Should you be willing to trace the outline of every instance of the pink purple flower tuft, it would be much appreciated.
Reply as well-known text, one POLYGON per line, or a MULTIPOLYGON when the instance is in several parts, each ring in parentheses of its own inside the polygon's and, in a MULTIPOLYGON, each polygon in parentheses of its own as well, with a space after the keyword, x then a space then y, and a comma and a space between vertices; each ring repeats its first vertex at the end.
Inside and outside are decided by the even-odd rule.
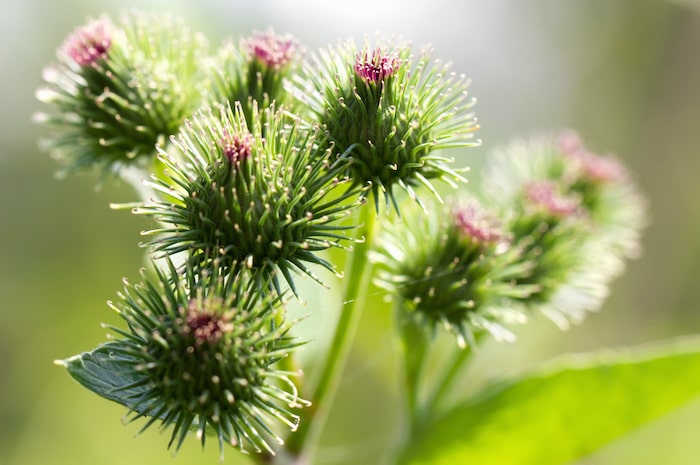
POLYGON ((543 208, 555 216, 564 217, 572 215, 579 209, 580 202, 577 198, 562 196, 558 191, 554 183, 547 181, 537 181, 527 185, 525 189, 525 194, 528 201, 535 205, 543 208))
POLYGON ((626 175, 626 171, 620 162, 612 156, 602 156, 591 152, 585 148, 580 137, 576 131, 570 129, 561 131, 557 138, 557 143, 560 151, 574 161, 583 176, 590 181, 606 183, 618 181, 626 175))
POLYGON ((368 82, 372 82, 376 83, 384 80, 393 75, 398 69, 401 63, 397 53, 389 53, 377 46, 371 53, 366 49, 357 53, 356 57, 355 70, 358 76, 368 82))
POLYGON ((242 40, 242 48, 247 51, 250 55, 263 63, 267 66, 273 68, 282 68, 289 64, 293 59, 297 51, 298 45, 296 40, 290 35, 278 35, 271 29, 264 32, 256 32, 250 37, 242 40))
POLYGON ((494 218, 481 208, 474 202, 456 207, 454 210, 455 223, 464 235, 469 237, 473 240, 484 243, 496 243, 502 241, 504 238, 503 232, 498 226, 495 218, 494 218))
POLYGON ((248 133, 245 133, 241 135, 236 134, 232 135, 226 134, 226 135, 223 141, 223 148, 225 156, 232 162, 230 163, 242 162, 251 156, 253 143, 254 139, 252 134, 248 133))
POLYGON ((202 308, 203 302, 196 300, 191 300, 186 311, 185 318, 185 332, 194 336, 196 342, 199 346, 204 343, 215 344, 220 340, 223 335, 233 330, 230 315, 220 314, 215 311, 206 308, 202 308))
POLYGON ((611 156, 603 156, 584 151, 582 151, 572 156, 578 164, 584 176, 591 181, 605 183, 618 181, 626 176, 626 170, 618 160, 611 156))
POLYGON ((105 59, 111 46, 111 25, 107 19, 96 19, 77 29, 67 38, 62 47, 66 54, 78 64, 83 67, 91 65, 101 59, 105 59))
POLYGON ((571 129, 565 129, 560 132, 557 136, 557 145, 560 151, 567 155, 573 155, 580 152, 584 150, 583 144, 581 139, 578 133, 571 129))

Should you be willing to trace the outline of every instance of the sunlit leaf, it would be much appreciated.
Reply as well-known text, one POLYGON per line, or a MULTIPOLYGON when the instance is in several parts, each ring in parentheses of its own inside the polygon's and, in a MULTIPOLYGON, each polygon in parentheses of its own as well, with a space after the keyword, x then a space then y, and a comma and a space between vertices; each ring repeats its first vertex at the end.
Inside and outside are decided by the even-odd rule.
POLYGON ((426 427, 424 435, 410 444, 404 452, 401 464, 431 464, 562 465, 589 455, 598 449, 700 396, 700 336, 661 343, 652 346, 567 357, 506 383, 486 389, 486 393, 451 411, 433 424, 426 427))

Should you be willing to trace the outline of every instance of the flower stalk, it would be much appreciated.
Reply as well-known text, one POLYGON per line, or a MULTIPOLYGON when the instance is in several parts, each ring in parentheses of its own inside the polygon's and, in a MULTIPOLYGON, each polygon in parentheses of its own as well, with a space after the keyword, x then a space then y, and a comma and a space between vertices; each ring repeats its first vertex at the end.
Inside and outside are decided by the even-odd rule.
POLYGON ((314 456, 334 398, 340 384, 343 373, 359 323, 367 291, 371 281, 372 265, 368 259, 368 254, 377 228, 376 223, 377 213, 367 205, 359 209, 357 221, 360 226, 360 240, 353 246, 346 269, 347 282, 340 304, 340 313, 327 355, 321 365, 321 370, 317 382, 309 396, 312 405, 306 413, 296 433, 291 436, 287 444, 287 450, 296 455, 302 457, 302 463, 314 456))

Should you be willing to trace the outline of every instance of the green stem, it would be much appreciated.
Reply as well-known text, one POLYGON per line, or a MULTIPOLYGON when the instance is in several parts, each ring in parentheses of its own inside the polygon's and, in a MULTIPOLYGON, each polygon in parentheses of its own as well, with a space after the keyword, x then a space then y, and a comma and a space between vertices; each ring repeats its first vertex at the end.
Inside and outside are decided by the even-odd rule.
POLYGON ((345 274, 347 282, 341 303, 341 311, 330 346, 314 391, 310 398, 312 406, 305 410, 299 429, 289 437, 286 448, 289 453, 300 458, 295 463, 306 463, 314 454, 340 382, 341 376, 347 361, 360 318, 364 296, 370 284, 371 270, 367 255, 372 243, 373 234, 375 229, 376 211, 366 204, 359 209, 360 217, 358 223, 362 225, 360 229, 364 240, 356 244, 352 252, 345 274))
POLYGON ((455 353, 442 375, 437 377, 439 381, 436 386, 425 398, 423 402, 419 402, 418 395, 419 380, 426 379, 420 375, 430 348, 428 335, 420 330, 426 329, 414 321, 410 321, 410 316, 402 322, 399 318, 400 330, 404 351, 404 375, 406 386, 406 403, 408 424, 400 432, 397 438, 393 452, 388 459, 390 465, 401 463, 401 459, 405 453, 408 446, 418 440, 434 419, 447 395, 472 353, 471 348, 467 347, 455 353))
POLYGON ((472 352, 471 347, 468 346, 456 352, 456 353, 452 358, 450 364, 442 377, 440 377, 440 382, 438 386, 428 398, 426 402, 426 407, 429 412, 433 413, 439 408, 439 404, 443 402, 451 387, 452 388, 457 377, 466 363, 469 359, 472 352))
POLYGON ((405 389, 404 389, 406 404, 406 415, 409 437, 421 428, 425 411, 424 407, 421 403, 419 397, 421 375, 429 347, 430 335, 423 324, 415 320, 415 315, 405 308, 403 301, 399 300, 395 306, 395 315, 401 340, 405 389))

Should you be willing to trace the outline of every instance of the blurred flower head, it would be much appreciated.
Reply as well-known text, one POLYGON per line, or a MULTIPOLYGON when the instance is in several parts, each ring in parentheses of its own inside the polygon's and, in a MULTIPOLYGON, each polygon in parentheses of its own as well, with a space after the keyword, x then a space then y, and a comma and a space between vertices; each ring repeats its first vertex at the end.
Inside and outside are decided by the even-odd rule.
POLYGON ((45 85, 37 91, 37 98, 48 106, 46 111, 37 115, 37 121, 48 124, 53 132, 45 144, 67 171, 77 171, 98 166, 105 174, 127 166, 148 167, 155 159, 155 145, 177 131, 180 125, 202 102, 199 86, 202 59, 207 52, 207 44, 202 35, 191 32, 182 19, 168 14, 148 14, 130 10, 113 23, 107 16, 91 21, 71 34, 57 53, 57 62, 43 73, 45 85))
POLYGON ((251 35, 242 38, 237 42, 231 39, 222 45, 215 56, 209 62, 209 82, 206 88, 207 99, 213 103, 222 103, 229 102, 232 106, 239 101, 249 124, 253 121, 253 106, 264 108, 274 104, 280 107, 284 106, 293 112, 292 103, 283 89, 283 82, 296 70, 300 52, 298 40, 289 34, 280 35, 269 29, 263 32, 255 32, 251 35))
POLYGON ((276 34, 271 28, 263 32, 258 31, 253 33, 252 36, 241 39, 241 46, 246 52, 251 57, 258 60, 266 66, 274 68, 281 68, 290 64, 296 56, 298 49, 298 41, 292 36, 288 34, 282 35, 276 34))
POLYGON ((610 156, 600 156, 586 148, 580 136, 573 129, 559 132, 513 143, 490 157, 490 165, 484 178, 485 198, 502 212, 515 245, 523 250, 522 259, 533 264, 532 273, 520 282, 541 284, 541 290, 523 301, 529 309, 543 311, 561 327, 582 320, 587 312, 597 310, 607 296, 609 282, 624 269, 624 259, 633 256, 638 250, 640 233, 645 223, 645 202, 620 161, 610 156))
POLYGON ((557 191, 557 185, 549 181, 533 181, 525 186, 525 200, 533 206, 546 210, 549 214, 560 217, 564 217, 569 216, 575 213, 579 207, 580 202, 577 197, 563 195, 557 191))

